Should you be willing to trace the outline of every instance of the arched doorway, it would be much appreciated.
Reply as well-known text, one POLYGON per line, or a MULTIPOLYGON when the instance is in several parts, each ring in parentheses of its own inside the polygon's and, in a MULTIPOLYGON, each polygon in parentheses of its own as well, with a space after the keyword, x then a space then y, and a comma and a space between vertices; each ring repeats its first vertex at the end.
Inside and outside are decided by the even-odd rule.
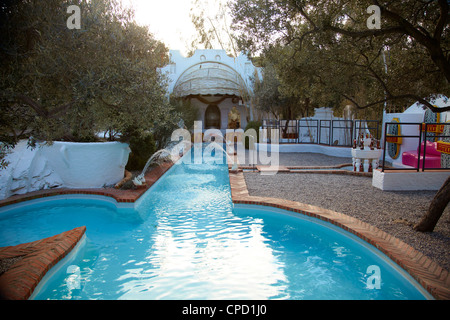
POLYGON ((205 112, 205 129, 220 129, 221 117, 220 110, 217 105, 212 104, 207 107, 207 108, 205 112))

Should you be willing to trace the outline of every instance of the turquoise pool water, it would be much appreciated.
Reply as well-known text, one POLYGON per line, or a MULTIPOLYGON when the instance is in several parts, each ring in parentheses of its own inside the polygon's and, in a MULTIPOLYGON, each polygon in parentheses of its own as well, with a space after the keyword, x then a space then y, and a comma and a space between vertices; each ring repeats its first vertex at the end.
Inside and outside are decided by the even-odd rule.
POLYGON ((54 197, 0 209, 0 246, 14 245, 54 235, 82 225, 87 226, 86 237, 75 253, 56 268, 38 288, 32 298, 39 299, 421 299, 430 298, 411 278, 372 247, 352 235, 329 224, 281 210, 249 205, 232 205, 227 166, 223 164, 202 163, 174 165, 136 204, 135 208, 117 207, 113 201, 98 197, 54 197), (378 271, 379 278, 374 278, 373 265, 378 271))

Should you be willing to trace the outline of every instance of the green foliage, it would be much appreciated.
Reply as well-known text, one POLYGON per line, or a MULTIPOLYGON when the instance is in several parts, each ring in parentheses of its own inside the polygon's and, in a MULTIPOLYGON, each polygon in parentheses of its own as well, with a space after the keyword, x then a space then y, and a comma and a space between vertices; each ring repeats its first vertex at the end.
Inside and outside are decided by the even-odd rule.
MULTIPOLYGON (((255 143, 258 143, 259 141, 259 129, 262 125, 261 122, 257 121, 249 121, 245 129, 245 132, 250 129, 254 129, 256 131, 257 137, 255 143)), ((249 149, 249 139, 247 138, 246 137, 244 142, 246 150, 247 149, 249 149)))
POLYGON ((164 112, 157 117, 157 121, 151 124, 152 130, 139 133, 137 128, 133 126, 127 129, 121 138, 128 142, 132 151, 129 158, 126 169, 130 171, 135 170, 142 170, 149 158, 157 151, 165 147, 170 140, 172 132, 176 129, 183 123, 186 128, 192 128, 195 120, 198 120, 198 108, 185 101, 176 99, 171 99, 164 112))
POLYGON ((8 152, 9 146, 1 143, 0 143, 0 171, 8 166, 9 162, 4 159, 8 152))
POLYGON ((377 5, 381 8, 381 29, 369 29, 366 22, 370 15, 366 10, 374 1, 348 1, 344 0, 332 1, 325 0, 301 1, 282 0, 278 1, 242 0, 234 0, 231 5, 234 27, 239 33, 238 43, 239 49, 254 55, 261 55, 274 66, 279 83, 279 90, 282 96, 289 97, 295 96, 309 99, 317 105, 339 107, 344 100, 360 109, 370 108, 379 113, 385 102, 397 105, 409 105, 418 100, 433 110, 433 106, 423 99, 441 93, 447 94, 450 90, 450 63, 448 59, 450 40, 448 33, 449 3, 445 0, 423 2, 414 0, 402 1, 377 1, 377 5))
POLYGON ((0 105, 2 110, 0 118, 0 140, 15 142, 22 133, 43 140, 92 141, 98 139, 98 133, 107 132, 110 139, 131 139, 129 127, 137 138, 147 139, 148 133, 154 131, 153 137, 161 141, 163 137, 156 137, 156 133, 160 127, 176 122, 166 97, 166 81, 157 70, 168 62, 167 48, 160 42, 154 39, 148 29, 137 24, 132 11, 124 8, 119 0, 46 0, 44 4, 41 0, 10 2, 1 7, 0 32, 2 36, 0 50, 0 105), (81 29, 68 29, 66 23, 69 16, 66 11, 68 5, 78 5, 81 9, 81 29))
POLYGON ((290 71, 286 70, 286 62, 280 58, 280 54, 276 54, 273 48, 271 54, 266 54, 262 81, 254 84, 254 92, 256 99, 256 104, 258 108, 265 112, 273 114, 276 118, 280 118, 292 120, 301 117, 307 116, 308 112, 312 110, 312 105, 310 101, 309 95, 304 82, 298 79, 290 79, 288 74, 290 71))
POLYGON ((126 168, 129 171, 142 170, 146 164, 148 160, 157 150, 155 142, 153 138, 150 134, 145 137, 139 135, 133 134, 130 138, 128 143, 132 151, 130 154, 128 162, 126 168))
POLYGON ((200 115, 198 107, 197 107, 190 102, 190 100, 178 99, 172 96, 170 102, 174 108, 175 112, 181 117, 182 123, 180 121, 179 125, 184 125, 188 129, 193 129, 194 121, 198 120, 200 115))

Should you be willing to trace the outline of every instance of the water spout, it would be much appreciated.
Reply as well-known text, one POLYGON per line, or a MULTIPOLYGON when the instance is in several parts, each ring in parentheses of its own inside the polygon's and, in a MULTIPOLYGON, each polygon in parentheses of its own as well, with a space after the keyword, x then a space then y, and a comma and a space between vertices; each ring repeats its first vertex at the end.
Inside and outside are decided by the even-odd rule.
MULTIPOLYGON (((147 171, 151 164, 155 163, 159 163, 165 161, 176 162, 179 158, 183 156, 184 152, 191 147, 191 142, 185 140, 178 143, 170 149, 166 148, 160 150, 154 153, 148 160, 141 173, 132 180, 135 186, 140 186, 145 185, 146 181, 145 179, 145 175, 147 171)), ((205 150, 212 149, 220 151, 224 153, 229 164, 232 164, 231 170, 238 170, 238 163, 234 161, 234 160, 222 146, 216 142, 210 142, 205 150)))
POLYGON ((133 183, 137 186, 141 186, 145 184, 145 174, 149 167, 152 163, 157 162, 165 161, 169 158, 171 162, 172 160, 170 156, 171 156, 171 152, 166 149, 161 149, 156 152, 149 158, 140 175, 136 176, 133 180, 133 183), (164 156, 162 155, 167 154, 164 156))
POLYGON ((165 161, 169 161, 173 163, 177 161, 184 153, 190 146, 190 141, 183 140, 170 148, 168 147, 157 151, 149 158, 140 175, 136 176, 133 180, 134 186, 140 186, 145 185, 145 175, 150 165, 154 163, 160 163, 165 161))

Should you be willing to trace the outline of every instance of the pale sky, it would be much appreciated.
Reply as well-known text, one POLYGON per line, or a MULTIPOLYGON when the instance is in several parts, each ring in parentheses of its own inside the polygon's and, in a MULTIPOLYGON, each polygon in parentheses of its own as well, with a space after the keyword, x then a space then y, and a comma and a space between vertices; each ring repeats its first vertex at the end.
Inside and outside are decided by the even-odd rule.
POLYGON ((123 0, 123 4, 132 3, 135 13, 136 20, 140 24, 147 25, 149 29, 155 36, 155 38, 164 42, 169 49, 179 50, 183 53, 186 53, 188 45, 192 42, 196 33, 195 29, 192 23, 189 15, 193 0, 123 0))

